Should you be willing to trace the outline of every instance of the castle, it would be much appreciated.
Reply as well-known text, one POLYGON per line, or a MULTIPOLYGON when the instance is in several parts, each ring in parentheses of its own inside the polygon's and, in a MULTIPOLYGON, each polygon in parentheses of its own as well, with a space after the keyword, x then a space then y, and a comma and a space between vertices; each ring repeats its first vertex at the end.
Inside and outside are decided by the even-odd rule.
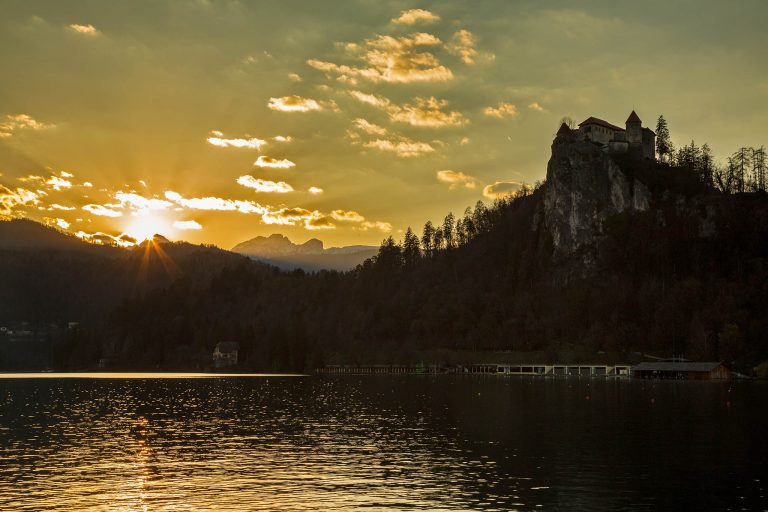
POLYGON ((581 123, 575 133, 564 123, 558 132, 558 136, 574 133, 579 140, 591 141, 602 145, 610 153, 628 153, 651 159, 655 158, 655 134, 651 129, 642 126, 642 121, 633 109, 625 123, 626 128, 622 128, 595 117, 590 117, 581 123))

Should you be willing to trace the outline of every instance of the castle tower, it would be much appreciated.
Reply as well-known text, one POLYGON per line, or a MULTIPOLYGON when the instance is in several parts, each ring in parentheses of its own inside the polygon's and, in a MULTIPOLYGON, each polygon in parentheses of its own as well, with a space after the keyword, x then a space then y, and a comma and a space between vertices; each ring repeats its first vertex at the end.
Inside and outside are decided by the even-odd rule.
POLYGON ((626 127, 626 136, 628 144, 642 144, 643 140, 642 133, 642 124, 641 120, 634 110, 633 110, 626 121, 625 125, 626 127))

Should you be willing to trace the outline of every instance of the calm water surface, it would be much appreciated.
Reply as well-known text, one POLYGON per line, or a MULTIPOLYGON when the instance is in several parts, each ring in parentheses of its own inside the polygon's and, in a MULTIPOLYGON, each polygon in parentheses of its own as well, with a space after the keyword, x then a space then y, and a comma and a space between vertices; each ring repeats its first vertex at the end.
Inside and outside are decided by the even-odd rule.
POLYGON ((223 510, 768 510, 768 385, 761 383, 657 382, 488 377, 349 376, 325 377, 121 378, 0 378, 0 510, 137 510, 142 511, 223 510))

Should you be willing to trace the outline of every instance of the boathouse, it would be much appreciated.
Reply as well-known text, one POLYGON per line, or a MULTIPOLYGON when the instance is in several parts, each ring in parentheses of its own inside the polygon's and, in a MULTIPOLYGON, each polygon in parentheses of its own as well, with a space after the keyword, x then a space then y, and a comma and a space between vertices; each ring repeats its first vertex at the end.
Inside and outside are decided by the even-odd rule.
POLYGON ((238 360, 239 343, 235 342, 219 342, 215 347, 213 354, 213 360, 215 368, 219 368, 227 366, 236 365, 238 360))
POLYGON ((723 363, 717 362, 683 362, 673 361, 671 362, 644 362, 637 365, 632 368, 632 372, 635 378, 649 379, 699 380, 731 379, 731 372, 723 363))

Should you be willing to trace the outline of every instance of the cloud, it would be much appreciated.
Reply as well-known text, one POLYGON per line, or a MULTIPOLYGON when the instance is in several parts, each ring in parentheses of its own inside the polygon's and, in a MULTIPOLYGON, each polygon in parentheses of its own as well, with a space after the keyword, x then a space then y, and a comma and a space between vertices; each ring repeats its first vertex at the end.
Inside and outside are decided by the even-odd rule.
POLYGON ((268 103, 268 107, 273 110, 285 112, 304 112, 321 110, 323 108, 316 100, 294 95, 277 98, 271 97, 268 103))
POLYGON ((22 188, 11 189, 3 185, 0 185, 0 216, 10 216, 14 214, 15 208, 20 206, 35 205, 39 203, 39 193, 22 188))
POLYGON ((173 203, 169 201, 157 198, 148 198, 135 193, 128 193, 120 191, 114 194, 114 198, 119 201, 120 205, 135 210, 154 210, 159 211, 166 210, 173 206, 173 203))
POLYGON ((372 94, 365 93, 355 90, 349 92, 354 98, 363 103, 371 105, 375 107, 381 108, 385 109, 391 105, 391 101, 386 98, 372 94))
POLYGON ((288 136, 276 135, 278 136, 273 137, 273 140, 277 142, 290 142, 292 139, 292 137, 288 136))
POLYGON ((206 139, 208 143, 218 147, 229 147, 240 148, 259 149, 268 142, 264 140, 256 138, 224 138, 224 134, 219 131, 212 131, 209 137, 206 139))
POLYGON ((59 191, 63 189, 68 189, 72 187, 72 183, 68 180, 58 176, 51 176, 45 183, 49 186, 54 190, 59 191))
POLYGON ((299 74, 295 73, 289 73, 288 76, 289 79, 294 82, 302 82, 303 80, 301 76, 299 74))
POLYGON ((52 203, 48 209, 50 211, 54 210, 71 211, 77 209, 74 207, 70 207, 57 204, 53 204, 52 203))
POLYGON ((460 171, 446 170, 437 171, 436 176, 439 181, 449 184, 451 189, 462 186, 469 189, 474 189, 477 185, 477 179, 460 171))
POLYGON ((173 222, 173 227, 180 230, 202 230, 202 225, 197 222, 193 220, 181 221, 178 220, 173 222))
POLYGON ((389 110, 391 119, 398 122, 407 123, 414 126, 428 127, 460 126, 469 122, 460 112, 445 112, 441 109, 449 104, 446 100, 439 100, 434 97, 428 98, 416 98, 415 104, 406 104, 401 107, 392 105, 389 110))
POLYGON ((93 25, 89 24, 85 25, 77 24, 70 24, 68 27, 70 30, 78 34, 89 36, 95 36, 100 33, 93 25))
POLYGON ((514 104, 508 103, 500 102, 497 107, 486 107, 483 111, 484 114, 491 117, 502 118, 507 117, 514 118, 519 114, 517 108, 514 104))
POLYGON ((318 217, 313 217, 305 221, 305 228, 309 230, 332 229, 336 228, 335 224, 332 223, 328 217, 324 216, 320 216, 318 217))
POLYGON ((343 222, 362 223, 366 219, 356 211, 348 210, 343 210, 339 209, 331 212, 330 215, 333 219, 343 222))
POLYGON ((336 227, 327 216, 316 210, 312 211, 302 208, 295 207, 291 208, 286 207, 274 210, 262 215, 262 222, 269 225, 303 225, 305 229, 311 230, 326 229, 333 229, 336 227))
POLYGON ((101 232, 88 233, 82 230, 74 233, 76 236, 87 242, 99 245, 110 245, 124 247, 128 247, 136 245, 138 241, 126 234, 122 234, 118 236, 115 236, 101 232))
POLYGON ((386 35, 379 35, 374 38, 365 40, 362 44, 350 43, 341 45, 347 55, 363 63, 363 66, 352 66, 314 59, 307 60, 308 65, 329 75, 336 75, 339 81, 354 84, 361 78, 376 83, 446 82, 454 78, 450 69, 444 66, 433 53, 423 50, 423 47, 441 47, 443 41, 431 34, 419 32, 403 37, 394 37, 386 35))
POLYGON ((370 229, 377 229, 383 232, 389 232, 392 230, 392 226, 389 222, 375 221, 366 221, 360 224, 360 229, 364 231, 370 229))
POLYGON ((540 112, 548 112, 548 110, 542 106, 537 102, 533 102, 528 105, 529 109, 540 112))
POLYGON ((445 48, 451 53, 458 56, 465 64, 471 65, 475 63, 477 55, 475 36, 467 30, 463 29, 457 32, 452 36, 451 41, 445 48))
POLYGON ((497 182, 496 182, 483 188, 483 195, 490 199, 499 199, 511 195, 521 188, 522 184, 515 182, 497 182))
POLYGON ((397 105, 384 97, 353 90, 349 94, 359 101, 384 110, 392 121, 410 124, 411 126, 429 127, 462 126, 469 122, 460 112, 452 111, 442 111, 448 104, 448 100, 441 100, 434 97, 424 98, 417 97, 412 104, 397 105))
POLYGON ((0 138, 10 137, 17 131, 25 130, 38 131, 54 127, 56 125, 40 122, 26 114, 15 114, 13 115, 6 115, 4 121, 0 123, 0 138))
POLYGON ((250 175, 243 175, 236 180, 238 184, 249 188, 253 188, 256 192, 273 193, 284 193, 293 192, 294 190, 292 186, 284 182, 274 182, 255 178, 250 175))
POLYGON ((419 23, 433 23, 441 20, 440 16, 423 9, 411 9, 409 10, 405 10, 401 12, 399 17, 391 19, 392 23, 404 25, 413 25, 419 23))
POLYGON ((87 204, 81 209, 89 212, 94 215, 99 216, 114 218, 121 217, 123 213, 114 209, 113 209, 112 205, 87 204))
POLYGON ((353 121, 353 125, 360 130, 364 132, 372 135, 376 135, 383 136, 387 134, 387 130, 385 128, 370 122, 362 118, 358 118, 353 121))
POLYGON ((321 194, 325 191, 323 189, 318 187, 313 186, 308 189, 308 191, 309 193, 315 195, 321 194))
POLYGON ((414 157, 433 152, 436 150, 430 144, 423 142, 416 142, 405 138, 401 140, 378 139, 364 143, 363 147, 376 149, 387 152, 392 152, 401 157, 414 157))
POLYGON ((268 168, 285 169, 294 167, 295 163, 289 160, 285 159, 277 159, 267 156, 261 156, 258 157, 254 164, 255 166, 264 168, 268 168))
POLYGON ((66 230, 70 227, 70 223, 63 219, 59 218, 55 218, 43 217, 43 223, 49 226, 54 226, 62 230, 66 230))
POLYGON ((187 198, 174 191, 165 191, 165 198, 182 207, 195 210, 210 211, 236 211, 245 214, 264 214, 270 210, 256 202, 250 201, 234 200, 215 197, 187 198))

